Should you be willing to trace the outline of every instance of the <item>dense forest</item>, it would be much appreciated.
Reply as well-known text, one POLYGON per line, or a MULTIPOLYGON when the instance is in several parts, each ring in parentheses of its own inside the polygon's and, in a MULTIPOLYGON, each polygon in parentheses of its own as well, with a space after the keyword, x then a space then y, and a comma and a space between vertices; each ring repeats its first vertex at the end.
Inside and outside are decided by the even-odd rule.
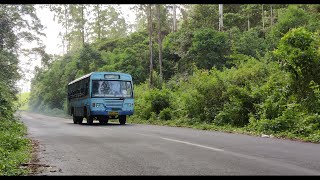
POLYGON ((56 109, 66 110, 66 90, 68 82, 93 71, 114 71, 132 74, 135 84, 135 113, 134 118, 149 121, 172 121, 190 124, 212 124, 220 126, 242 127, 248 131, 302 138, 313 141, 320 141, 320 82, 319 78, 320 68, 319 34, 320 22, 320 5, 256 4, 224 4, 220 10, 218 4, 172 5, 137 5, 132 9, 138 17, 131 33, 117 6, 107 5, 51 5, 50 9, 55 13, 55 19, 65 28, 60 30, 64 53, 61 57, 42 53, 42 67, 37 67, 32 82, 30 105, 35 111, 42 111, 56 109), (177 10, 182 13, 177 17, 177 10))
MULTIPOLYGON (((67 83, 92 71, 114 71, 132 74, 135 85, 135 115, 131 118, 150 122, 159 121, 193 125, 206 124, 217 126, 239 128, 248 131, 303 139, 316 142, 320 141, 320 63, 319 35, 320 23, 320 5, 260 4, 224 4, 220 6, 216 4, 165 4, 143 4, 135 5, 132 10, 137 18, 133 26, 128 24, 121 14, 118 5, 87 5, 66 4, 46 6, 55 14, 54 19, 64 27, 59 30, 63 49, 63 55, 52 55, 45 52, 42 46, 31 51, 41 56, 42 66, 35 69, 31 85, 30 106, 34 111, 66 110, 67 83)), ((1 63, 6 63, 14 66, 7 70, 1 64, 1 94, 0 114, 7 112, 1 109, 11 107, 9 94, 14 94, 13 82, 19 78, 17 70, 12 71, 16 66, 16 58, 9 48, 10 42, 6 42, 11 33, 2 28, 0 33, 1 57, 6 57, 7 62, 1 59, 1 63)), ((0 23, 5 23, 3 16, 7 12, 0 14, 0 23)), ((7 24, 8 29, 19 23, 7 24)))

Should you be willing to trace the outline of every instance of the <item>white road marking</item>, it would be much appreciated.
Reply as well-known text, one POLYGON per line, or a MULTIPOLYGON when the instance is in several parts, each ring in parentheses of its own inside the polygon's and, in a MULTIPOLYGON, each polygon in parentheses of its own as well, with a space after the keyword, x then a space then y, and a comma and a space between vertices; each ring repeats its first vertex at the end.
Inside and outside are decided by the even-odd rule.
POLYGON ((224 150, 216 148, 211 147, 198 144, 196 144, 184 141, 177 140, 173 139, 165 138, 161 137, 161 139, 162 139, 175 142, 186 144, 199 147, 208 149, 216 151, 224 151, 224 150))
POLYGON ((198 144, 196 144, 184 141, 177 140, 168 138, 155 136, 146 134, 139 133, 135 133, 137 134, 145 136, 160 138, 164 140, 175 142, 181 143, 185 144, 199 147, 212 150, 217 151, 224 151, 224 150, 212 147, 202 145, 198 144))
POLYGON ((229 151, 225 151, 225 150, 207 146, 202 145, 198 144, 191 143, 186 141, 182 141, 174 139, 167 138, 158 136, 151 135, 139 133, 134 133, 140 135, 152 137, 160 138, 164 140, 190 145, 199 147, 212 150, 221 152, 232 155, 237 157, 244 158, 260 162, 265 163, 269 165, 274 166, 286 167, 287 169, 296 171, 297 169, 301 170, 305 173, 313 175, 317 174, 318 176, 319 172, 315 170, 309 169, 299 166, 280 161, 270 159, 259 157, 237 153, 229 151))

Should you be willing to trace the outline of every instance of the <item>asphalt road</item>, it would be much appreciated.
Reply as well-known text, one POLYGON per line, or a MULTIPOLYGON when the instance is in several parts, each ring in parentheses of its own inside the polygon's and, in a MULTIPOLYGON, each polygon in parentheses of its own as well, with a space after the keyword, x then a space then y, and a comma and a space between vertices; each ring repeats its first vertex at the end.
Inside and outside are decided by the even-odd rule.
POLYGON ((40 148, 38 153, 39 163, 45 164, 49 166, 38 175, 320 175, 320 144, 309 143, 271 138, 256 137, 245 135, 181 128, 134 124, 119 125, 118 121, 112 121, 105 125, 96 124, 92 125, 85 125, 73 124, 72 120, 29 113, 22 113, 21 118, 28 128, 28 136, 39 142, 40 148))

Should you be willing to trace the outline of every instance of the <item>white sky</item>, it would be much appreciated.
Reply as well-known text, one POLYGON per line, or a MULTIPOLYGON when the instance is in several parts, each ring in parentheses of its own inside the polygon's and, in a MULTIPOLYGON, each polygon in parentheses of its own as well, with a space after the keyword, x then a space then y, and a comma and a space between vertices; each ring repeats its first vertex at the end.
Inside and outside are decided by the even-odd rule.
MULTIPOLYGON (((63 27, 53 20, 54 14, 47 8, 40 9, 42 8, 37 7, 37 15, 41 21, 42 25, 46 28, 42 32, 47 36, 41 38, 43 43, 46 47, 46 52, 49 54, 62 54, 61 38, 58 35, 62 28, 63 27)), ((30 81, 33 76, 34 66, 40 66, 41 64, 39 57, 35 57, 30 63, 25 57, 20 57, 20 66, 24 73, 23 79, 18 82, 18 86, 22 92, 30 92, 30 85, 31 85, 30 81)), ((133 24, 135 20, 135 16, 134 12, 129 9, 134 5, 126 4, 120 6, 122 9, 123 15, 125 19, 127 24, 133 24)), ((28 48, 36 46, 33 44, 25 43, 21 46, 24 48, 28 47, 28 48)))

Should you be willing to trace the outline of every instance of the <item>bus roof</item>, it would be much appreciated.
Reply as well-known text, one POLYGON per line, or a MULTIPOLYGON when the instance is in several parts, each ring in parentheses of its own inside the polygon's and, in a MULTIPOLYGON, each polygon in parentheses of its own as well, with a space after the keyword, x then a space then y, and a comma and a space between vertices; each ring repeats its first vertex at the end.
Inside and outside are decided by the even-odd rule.
POLYGON ((105 73, 110 74, 117 74, 122 75, 120 74, 125 75, 127 75, 132 76, 129 74, 117 72, 92 72, 90 73, 85 75, 70 82, 68 85, 70 85, 81 80, 91 76, 93 74, 107 74, 105 73))

